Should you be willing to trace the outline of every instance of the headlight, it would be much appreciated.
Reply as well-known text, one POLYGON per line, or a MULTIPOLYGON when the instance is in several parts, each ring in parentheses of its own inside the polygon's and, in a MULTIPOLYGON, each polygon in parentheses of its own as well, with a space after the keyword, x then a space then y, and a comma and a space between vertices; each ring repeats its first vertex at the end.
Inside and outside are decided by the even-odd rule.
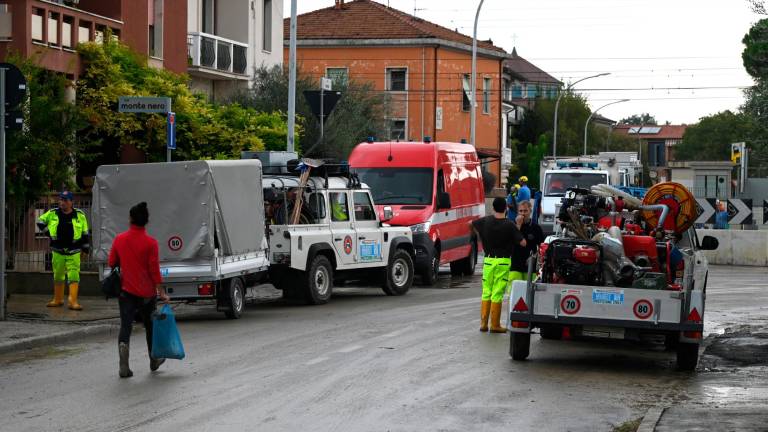
POLYGON ((546 222, 554 222, 554 215, 544 215, 543 217, 543 221, 546 222))
POLYGON ((420 223, 422 224, 411 225, 410 228, 412 233, 428 233, 430 229, 431 225, 431 222, 420 223))

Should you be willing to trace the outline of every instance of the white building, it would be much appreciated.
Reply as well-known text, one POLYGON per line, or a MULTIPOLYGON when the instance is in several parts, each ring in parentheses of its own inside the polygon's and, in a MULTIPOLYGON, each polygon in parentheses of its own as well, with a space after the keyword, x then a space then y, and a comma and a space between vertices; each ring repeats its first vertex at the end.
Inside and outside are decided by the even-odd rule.
POLYGON ((282 29, 283 15, 283 0, 188 0, 188 33, 189 61, 188 72, 191 78, 191 89, 204 93, 216 101, 224 100, 235 92, 248 88, 252 78, 254 69, 264 65, 282 65, 283 59, 282 29))

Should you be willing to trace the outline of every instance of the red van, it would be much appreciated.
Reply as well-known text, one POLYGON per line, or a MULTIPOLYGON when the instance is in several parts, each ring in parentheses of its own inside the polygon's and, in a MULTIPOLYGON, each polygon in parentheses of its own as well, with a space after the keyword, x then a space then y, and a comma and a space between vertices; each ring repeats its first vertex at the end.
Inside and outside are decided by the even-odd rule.
POLYGON ((480 163, 474 147, 467 144, 444 142, 365 142, 356 146, 350 154, 349 165, 363 183, 369 186, 381 219, 391 225, 411 227, 416 255, 416 270, 425 285, 432 285, 436 280, 440 264, 450 263, 452 275, 470 275, 474 273, 477 259, 478 241, 473 235, 469 222, 485 215, 484 190, 480 163))

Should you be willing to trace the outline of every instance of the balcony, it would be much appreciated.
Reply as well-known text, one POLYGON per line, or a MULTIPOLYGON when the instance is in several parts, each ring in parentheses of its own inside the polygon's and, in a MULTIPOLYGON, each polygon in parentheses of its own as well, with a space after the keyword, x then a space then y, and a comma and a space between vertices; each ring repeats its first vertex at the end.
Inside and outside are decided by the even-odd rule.
POLYGON ((212 79, 248 79, 247 69, 248 63, 248 44, 234 41, 210 34, 197 32, 188 32, 189 68, 190 74, 212 79))

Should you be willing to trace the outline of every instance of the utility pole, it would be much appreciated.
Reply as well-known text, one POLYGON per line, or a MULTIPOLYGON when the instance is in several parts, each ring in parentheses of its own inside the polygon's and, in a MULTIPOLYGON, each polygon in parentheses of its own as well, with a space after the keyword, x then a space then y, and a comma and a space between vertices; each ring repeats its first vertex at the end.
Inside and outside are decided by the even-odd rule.
POLYGON ((5 269, 6 263, 5 254, 5 181, 5 139, 6 135, 5 128, 5 113, 6 91, 6 69, 0 66, 0 168, 0 259, 0 321, 6 320, 6 298, 5 269))
POLYGON ((553 159, 556 163, 557 151, 558 122, 558 113, 560 102, 563 96, 563 94, 568 92, 577 84, 588 79, 609 75, 611 74, 607 72, 595 75, 589 76, 578 80, 567 86, 565 90, 560 92, 556 101, 554 116, 554 122, 553 145, 553 159))
POLYGON ((296 93, 296 65, 297 13, 297 0, 291 0, 290 36, 289 55, 289 73, 288 118, 287 143, 287 152, 293 152, 295 148, 295 115, 296 93))
POLYGON ((593 116, 599 111, 603 108, 607 107, 607 106, 615 104, 629 101, 629 99, 622 99, 624 100, 615 101, 604 105, 595 110, 591 113, 586 121, 584 131, 584 144, 583 142, 584 147, 583 156, 587 156, 587 149, 588 127, 590 122, 593 116))
POLYGON ((471 90, 470 113, 471 113, 470 120, 470 144, 475 146, 476 118, 476 102, 477 98, 476 96, 477 58, 477 27, 480 11, 483 4, 484 0, 481 0, 477 8, 474 24, 472 49, 471 82, 470 86, 471 90))

